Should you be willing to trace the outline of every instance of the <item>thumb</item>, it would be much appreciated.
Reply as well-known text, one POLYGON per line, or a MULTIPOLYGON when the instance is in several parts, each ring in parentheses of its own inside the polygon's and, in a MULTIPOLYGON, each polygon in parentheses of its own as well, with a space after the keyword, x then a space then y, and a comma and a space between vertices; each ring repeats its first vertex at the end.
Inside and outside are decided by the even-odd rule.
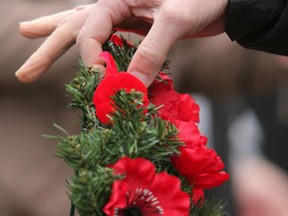
POLYGON ((135 54, 132 59, 130 64, 128 68, 128 72, 132 74, 138 78, 148 87, 153 81, 157 75, 161 68, 161 67, 165 60, 169 51, 178 38, 177 31, 173 26, 166 25, 163 21, 155 19, 155 20, 150 30, 147 35, 139 46, 135 54))

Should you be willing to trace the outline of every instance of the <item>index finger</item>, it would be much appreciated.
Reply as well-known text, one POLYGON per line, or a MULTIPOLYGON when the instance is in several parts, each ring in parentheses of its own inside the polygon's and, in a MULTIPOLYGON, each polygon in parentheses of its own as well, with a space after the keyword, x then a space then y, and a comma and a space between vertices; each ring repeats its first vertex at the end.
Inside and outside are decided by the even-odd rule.
POLYGON ((110 0, 108 1, 100 1, 95 4, 77 37, 76 42, 81 55, 83 61, 86 66, 91 66, 95 67, 99 65, 103 65, 103 60, 99 58, 99 55, 102 51, 102 46, 109 37, 114 26, 115 26, 122 22, 130 17, 130 12, 128 6, 121 0, 116 0, 112 1, 110 0))

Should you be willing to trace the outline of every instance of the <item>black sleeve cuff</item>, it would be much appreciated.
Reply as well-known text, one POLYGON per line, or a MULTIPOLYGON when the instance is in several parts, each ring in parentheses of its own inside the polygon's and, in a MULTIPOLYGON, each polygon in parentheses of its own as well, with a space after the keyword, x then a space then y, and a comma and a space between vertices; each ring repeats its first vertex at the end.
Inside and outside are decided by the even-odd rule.
POLYGON ((287 0, 229 0, 227 15, 226 26, 225 30, 231 40, 235 40, 245 47, 279 54, 288 55, 288 17, 287 0))

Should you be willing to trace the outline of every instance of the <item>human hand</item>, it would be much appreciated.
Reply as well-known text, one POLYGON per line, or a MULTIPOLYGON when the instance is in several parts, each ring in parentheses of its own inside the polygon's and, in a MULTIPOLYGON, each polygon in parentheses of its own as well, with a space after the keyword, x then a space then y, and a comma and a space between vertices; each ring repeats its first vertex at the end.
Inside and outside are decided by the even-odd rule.
POLYGON ((52 63, 64 53, 76 41, 79 50, 82 58, 85 65, 90 66, 103 68, 104 61, 99 58, 99 53, 102 52, 102 44, 107 40, 113 29, 135 32, 146 36, 143 40, 133 58, 129 66, 128 71, 143 81, 146 86, 149 86, 157 74, 169 51, 175 42, 180 39, 215 35, 224 32, 224 27, 225 11, 228 0, 142 0, 99 0, 98 2, 90 5, 79 6, 75 9, 44 17, 20 24, 20 30, 22 34, 28 37, 33 38, 41 37, 50 35, 47 39, 16 73, 16 75, 22 82, 30 82, 37 79, 50 67, 52 63))

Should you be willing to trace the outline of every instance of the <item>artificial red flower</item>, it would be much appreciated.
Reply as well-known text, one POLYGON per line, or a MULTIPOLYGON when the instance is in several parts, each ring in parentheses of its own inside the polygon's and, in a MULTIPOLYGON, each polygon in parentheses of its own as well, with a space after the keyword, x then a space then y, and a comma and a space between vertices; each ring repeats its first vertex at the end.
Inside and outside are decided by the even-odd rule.
POLYGON ((180 121, 174 120, 174 124, 177 128, 179 130, 178 137, 180 140, 180 141, 184 142, 186 147, 192 148, 195 146, 202 145, 206 145, 207 142, 207 138, 201 134, 199 129, 198 128, 197 124, 192 120, 185 122, 187 121, 180 121))
POLYGON ((200 202, 203 201, 204 201, 204 191, 203 189, 193 188, 192 193, 192 200, 194 204, 195 205, 200 202))
POLYGON ((112 193, 109 201, 105 206, 103 210, 107 216, 125 216, 130 215, 153 216, 167 215, 168 216, 188 216, 189 214, 190 202, 188 194, 181 191, 180 183, 179 179, 164 172, 156 174, 155 165, 148 160, 142 158, 132 159, 124 157, 110 167, 114 168, 115 174, 121 174, 126 176, 123 179, 117 180, 113 183, 112 193))
POLYGON ((200 121, 199 116, 200 107, 199 106, 192 97, 188 94, 180 94, 180 99, 178 107, 178 116, 180 120, 185 121, 190 121, 191 119, 196 122, 198 122, 200 121))
POLYGON ((114 45, 121 47, 125 46, 124 45, 124 44, 130 48, 135 46, 134 45, 128 41, 122 38, 115 34, 113 34, 110 38, 110 40, 113 44, 114 42, 114 45))
POLYGON ((172 162, 174 166, 179 172, 181 175, 185 176, 194 187, 200 189, 207 189, 219 186, 224 182, 229 179, 229 175, 225 172, 220 170, 224 169, 224 164, 221 159, 216 153, 214 149, 209 149, 203 145, 199 145, 192 148, 185 146, 179 147, 180 151, 180 155, 172 158, 172 162))
POLYGON ((188 121, 192 120, 199 123, 199 107, 191 96, 187 94, 180 94, 175 91, 173 87, 172 79, 166 75, 160 74, 161 81, 156 79, 151 85, 149 89, 149 98, 152 103, 160 107, 159 112, 160 117, 173 123, 174 123, 174 120, 188 121))
POLYGON ((122 38, 114 34, 112 34, 111 38, 110 36, 110 41, 113 43, 117 46, 123 47, 124 45, 122 38))
POLYGON ((131 92, 131 90, 139 91, 143 93, 143 105, 144 107, 148 105, 147 89, 143 83, 139 79, 132 75, 126 72, 118 72, 116 64, 111 54, 107 52, 103 52, 99 55, 106 61, 106 74, 105 76, 96 89, 94 94, 93 101, 96 108, 96 115, 102 123, 106 124, 110 122, 108 116, 115 112, 114 102, 111 97, 119 90, 124 90, 127 92, 131 92))

